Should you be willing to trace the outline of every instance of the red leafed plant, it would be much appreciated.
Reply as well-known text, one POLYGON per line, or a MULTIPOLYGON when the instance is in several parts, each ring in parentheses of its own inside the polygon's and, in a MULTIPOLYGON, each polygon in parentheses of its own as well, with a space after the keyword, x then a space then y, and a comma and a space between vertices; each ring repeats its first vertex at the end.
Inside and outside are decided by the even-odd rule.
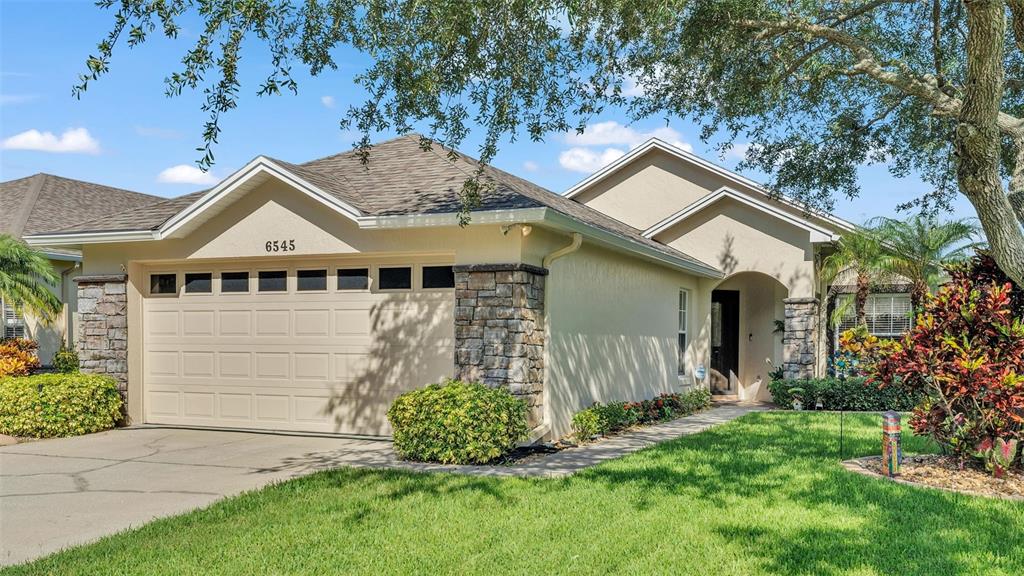
POLYGON ((926 393, 926 400, 915 409, 909 423, 916 434, 929 436, 959 456, 963 462, 977 455, 978 446, 994 438, 1009 440, 1024 437, 1024 292, 999 271, 990 257, 981 253, 966 265, 948 268, 953 280, 928 299, 914 326, 893 350, 877 359, 871 379, 883 386, 902 385, 926 393))

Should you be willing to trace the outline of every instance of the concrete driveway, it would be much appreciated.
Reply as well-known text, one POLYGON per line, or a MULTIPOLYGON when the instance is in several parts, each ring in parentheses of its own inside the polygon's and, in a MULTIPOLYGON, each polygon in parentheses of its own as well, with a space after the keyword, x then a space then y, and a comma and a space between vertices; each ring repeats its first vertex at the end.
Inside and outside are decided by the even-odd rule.
POLYGON ((155 428, 121 429, 75 438, 36 441, 0 448, 0 565, 16 564, 163 517, 202 507, 221 498, 322 469, 348 464, 388 467, 397 463, 389 442, 381 441, 217 431, 155 428))

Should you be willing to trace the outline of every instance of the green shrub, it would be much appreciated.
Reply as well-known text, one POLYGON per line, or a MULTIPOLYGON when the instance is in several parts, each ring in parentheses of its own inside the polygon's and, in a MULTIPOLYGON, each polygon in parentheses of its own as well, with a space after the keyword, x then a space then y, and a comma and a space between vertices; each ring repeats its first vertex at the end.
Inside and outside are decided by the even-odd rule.
POLYGON ((577 440, 585 441, 595 436, 602 434, 605 429, 605 425, 597 408, 600 405, 596 405, 578 412, 572 417, 572 426, 573 434, 577 440))
POLYGON ((773 401, 779 408, 788 409, 792 406, 794 391, 798 390, 805 409, 814 409, 820 400, 824 410, 871 411, 883 411, 887 410, 908 411, 914 408, 921 398, 920 394, 911 393, 900 387, 887 387, 880 389, 876 385, 867 384, 865 378, 825 378, 802 380, 777 380, 770 383, 769 388, 773 401))
POLYGON ((441 384, 435 384, 399 395, 386 414, 392 426, 394 447, 401 457, 409 460, 455 464, 482 464, 492 461, 512 449, 527 436, 526 404, 502 388, 490 388, 480 384, 449 380, 441 384))
POLYGON ((594 404, 593 409, 597 414, 602 424, 598 433, 605 434, 612 432, 616 432, 637 424, 639 417, 638 411, 629 409, 626 402, 614 402, 606 405, 594 404))
POLYGON ((79 370, 79 357, 75 351, 67 348, 63 343, 54 357, 52 369, 60 373, 77 373, 79 370))
POLYGON ((43 438, 72 436, 96 432, 113 428, 121 416, 122 400, 115 381, 105 375, 77 374, 44 374, 22 377, 0 378, 0 433, 17 436, 26 436, 43 438))
POLYGON ((709 407, 711 403, 711 392, 706 389, 697 389, 684 393, 664 393, 655 398, 638 402, 614 402, 607 404, 595 403, 590 407, 574 414, 572 421, 573 434, 577 440, 586 441, 594 436, 614 433, 638 424, 651 424, 689 415, 709 407))

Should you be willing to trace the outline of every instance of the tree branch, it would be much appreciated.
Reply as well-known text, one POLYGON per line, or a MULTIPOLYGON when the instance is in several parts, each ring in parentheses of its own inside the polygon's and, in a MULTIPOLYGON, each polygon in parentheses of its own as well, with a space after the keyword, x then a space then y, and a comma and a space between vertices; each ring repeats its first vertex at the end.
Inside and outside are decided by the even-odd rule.
MULTIPOLYGON (((872 50, 861 40, 848 32, 831 27, 807 22, 784 20, 753 20, 741 19, 733 21, 736 26, 755 31, 755 39, 764 40, 788 34, 802 34, 823 40, 850 53, 857 60, 846 73, 853 75, 865 75, 879 82, 895 88, 906 94, 922 99, 932 106, 934 115, 944 117, 959 117, 963 104, 962 100, 946 93, 940 88, 938 79, 931 74, 917 75, 904 64, 897 63, 898 73, 886 68, 872 50)), ((1013 138, 1024 138, 1024 120, 1004 112, 998 112, 997 125, 1001 132, 1013 138)))
POLYGON ((1012 18, 1012 27, 1015 43, 1018 49, 1024 52, 1024 0, 1005 0, 1010 10, 1012 18))

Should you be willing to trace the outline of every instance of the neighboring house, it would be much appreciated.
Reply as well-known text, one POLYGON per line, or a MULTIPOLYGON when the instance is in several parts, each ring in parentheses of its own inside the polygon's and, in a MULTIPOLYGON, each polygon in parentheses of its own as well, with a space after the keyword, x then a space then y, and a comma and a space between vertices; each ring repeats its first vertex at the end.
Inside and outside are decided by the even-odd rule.
POLYGON ((365 166, 353 151, 298 165, 260 156, 212 189, 30 237, 29 244, 83 251, 85 271, 78 279, 81 325, 88 328, 77 344, 85 369, 110 373, 122 381, 130 418, 136 422, 388 435, 385 413, 396 394, 453 376, 505 386, 528 403, 535 437, 566 434, 572 414, 596 401, 641 399, 710 383, 720 391, 745 399, 766 398, 767 360, 782 364, 791 378, 821 374, 826 356, 815 262, 849 224, 827 215, 805 215, 795 205, 770 199, 755 183, 656 140, 642 146, 561 196, 493 167, 485 168, 487 183, 468 227, 459 227, 460 189, 479 164, 464 155, 452 162, 441 145, 423 152, 415 135, 375 145, 365 166), (785 334, 775 334, 775 320, 785 320, 785 334))
MULTIPOLYGON (((81 181, 41 173, 33 176, 0 183, 0 234, 9 234, 17 238, 68 226, 74 222, 92 219, 123 210, 150 205, 163 199, 157 197, 81 181)), ((74 326, 76 291, 72 279, 81 273, 81 252, 73 248, 44 249, 60 278, 60 284, 51 288, 64 304, 64 310, 54 323, 46 326, 33 317, 24 317, 0 299, 2 330, 0 337, 27 337, 38 341, 40 361, 48 366, 63 341, 72 344, 76 331, 74 326)))

